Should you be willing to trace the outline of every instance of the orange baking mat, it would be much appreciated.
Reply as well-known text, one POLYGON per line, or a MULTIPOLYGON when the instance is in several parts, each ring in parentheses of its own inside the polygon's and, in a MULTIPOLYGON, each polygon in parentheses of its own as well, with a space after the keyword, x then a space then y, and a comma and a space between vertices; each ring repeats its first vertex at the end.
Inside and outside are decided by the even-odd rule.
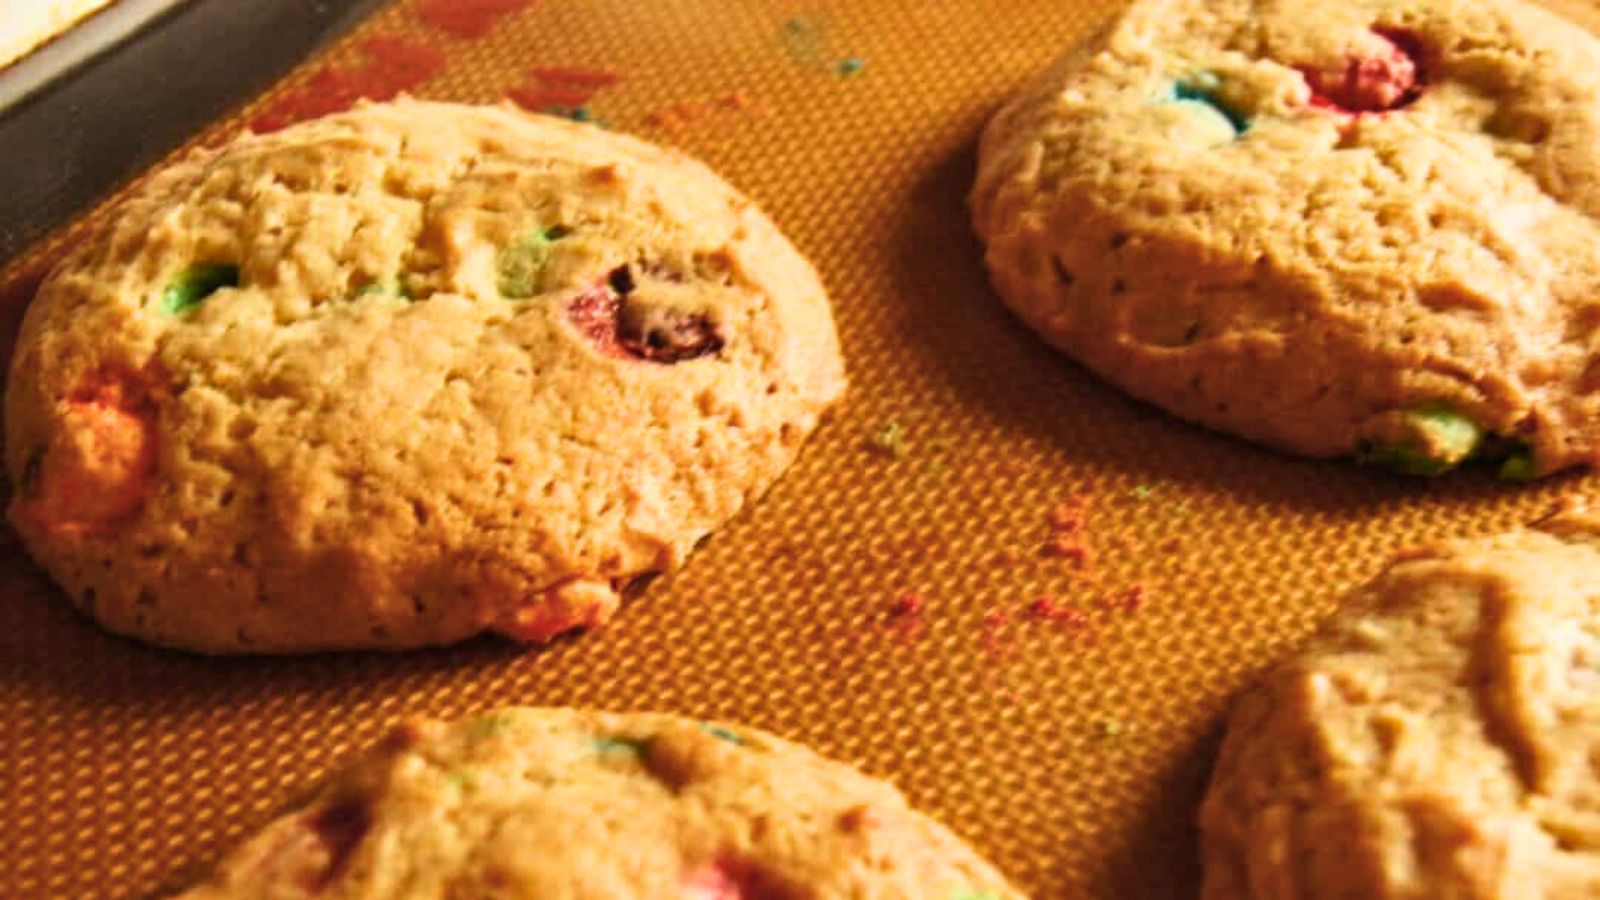
MULTIPOLYGON (((580 107, 607 126, 689 149, 759 200, 816 263, 831 288, 851 368, 853 391, 771 495, 709 540, 680 573, 657 580, 606 629, 535 652, 488 639, 437 652, 205 660, 105 636, 67 607, 6 533, 0 543, 0 892, 9 897, 146 896, 180 888, 311 784, 342 754, 365 745, 399 717, 420 712, 454 716, 509 702, 655 709, 748 722, 795 738, 891 778, 1039 897, 1184 897, 1198 876, 1192 820, 1229 697, 1308 632, 1340 592, 1373 573, 1391 550, 1422 540, 1510 528, 1592 483, 1578 475, 1520 488, 1469 473, 1430 483, 1280 457, 1171 420, 1108 389, 1040 344, 1004 311, 987 288, 963 207, 981 123, 1031 72, 1114 13, 1115 2, 964 3, 959 0, 839 0, 823 3, 591 0, 416 0, 390 5, 260 99, 197 139, 215 142, 251 120, 264 127, 294 116, 309 94, 409 86, 422 97, 580 107)), ((0 277, 7 345, 30 281, 83 221, 12 262, 0 277)), ((1573 0, 1566 7, 1593 26, 1596 10, 1573 0)))

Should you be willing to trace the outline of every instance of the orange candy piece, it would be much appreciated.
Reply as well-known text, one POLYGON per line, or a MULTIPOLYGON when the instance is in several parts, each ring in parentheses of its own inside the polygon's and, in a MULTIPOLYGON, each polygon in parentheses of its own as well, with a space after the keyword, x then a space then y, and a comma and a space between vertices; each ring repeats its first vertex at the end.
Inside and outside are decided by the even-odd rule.
POLYGON ((154 429, 155 410, 135 376, 95 376, 62 404, 60 427, 36 464, 31 483, 25 486, 24 513, 51 528, 88 531, 111 526, 136 514, 144 501, 156 465, 157 441, 154 429))
POLYGON ((492 626, 493 630, 521 642, 543 644, 570 630, 596 626, 609 619, 619 605, 619 598, 608 581, 580 580, 566 582, 541 592, 531 604, 517 607, 502 615, 492 626))

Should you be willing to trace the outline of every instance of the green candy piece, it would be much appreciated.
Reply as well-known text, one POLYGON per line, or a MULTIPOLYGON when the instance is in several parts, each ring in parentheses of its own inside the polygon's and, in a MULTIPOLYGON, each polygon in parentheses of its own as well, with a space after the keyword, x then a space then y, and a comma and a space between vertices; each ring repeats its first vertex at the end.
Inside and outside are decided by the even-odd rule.
POLYGON ((979 890, 967 887, 959 887, 952 890, 948 896, 948 900, 1004 900, 1003 896, 998 892, 987 890, 979 890))
POLYGON ((502 249, 497 257, 497 266, 499 274, 498 287, 501 294, 507 298, 522 299, 534 296, 540 290, 543 272, 550 259, 552 244, 572 233, 564 226, 557 225, 525 234, 510 246, 502 249))
POLYGON ((168 285, 162 295, 161 310, 169 314, 183 314, 197 307, 212 294, 224 288, 238 287, 240 280, 239 267, 230 264, 216 263, 199 263, 182 270, 168 285))
POLYGON ((354 296, 359 298, 373 296, 405 299, 409 301, 414 299, 412 293, 399 278, 380 280, 368 283, 355 290, 354 296))
POLYGON ((741 745, 745 743, 745 739, 737 733, 724 727, 710 723, 702 723, 700 726, 702 730, 718 738, 731 743, 741 745))
POLYGON ((1425 476, 1436 476, 1450 470, 1476 452, 1484 437, 1483 429, 1465 416, 1441 405, 1424 405, 1405 412, 1409 433, 1398 443, 1370 447, 1364 455, 1366 460, 1386 467, 1401 474, 1425 476))
POLYGON ((592 745, 595 751, 603 756, 612 754, 638 756, 643 750, 645 742, 638 740, 622 738, 602 738, 592 739, 592 745))

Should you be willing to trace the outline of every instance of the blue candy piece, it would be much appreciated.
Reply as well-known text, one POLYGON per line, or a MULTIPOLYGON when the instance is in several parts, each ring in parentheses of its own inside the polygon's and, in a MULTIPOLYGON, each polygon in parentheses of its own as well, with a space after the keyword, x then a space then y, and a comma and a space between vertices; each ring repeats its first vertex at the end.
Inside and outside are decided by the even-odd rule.
MULTIPOLYGON (((1173 84, 1164 98, 1166 102, 1189 103, 1201 106, 1218 115, 1231 126, 1236 136, 1245 133, 1249 127, 1249 120, 1228 106, 1215 95, 1214 88, 1190 82, 1180 81, 1173 84)), ((1214 78, 1204 80, 1214 82, 1214 78)))

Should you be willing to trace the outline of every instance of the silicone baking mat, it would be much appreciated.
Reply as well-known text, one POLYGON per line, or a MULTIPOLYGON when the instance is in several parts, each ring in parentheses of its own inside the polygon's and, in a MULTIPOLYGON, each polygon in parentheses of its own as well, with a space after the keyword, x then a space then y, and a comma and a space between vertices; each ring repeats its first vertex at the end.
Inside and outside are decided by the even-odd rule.
MULTIPOLYGON (((841 0, 808 4, 698 0, 412 0, 387 6, 261 98, 196 138, 217 142, 249 122, 266 129, 367 91, 484 102, 511 96, 697 153, 757 199, 817 264, 831 289, 852 373, 853 391, 770 495, 706 542, 680 573, 657 580, 606 629, 535 652, 487 639, 436 652, 213 660, 148 648, 102 634, 68 608, 5 532, 0 550, 0 890, 8 897, 147 896, 180 888, 312 784, 336 760, 408 713, 459 715, 509 702, 659 709, 758 724, 891 778, 1039 897, 1185 897, 1197 882, 1193 816, 1229 697, 1307 634, 1336 598, 1404 544, 1515 527, 1590 483, 1580 475, 1517 488, 1471 472, 1431 482, 1400 480, 1340 464, 1293 461, 1175 421, 1119 395, 1048 350, 1005 313, 986 286, 963 206, 981 123, 1033 71, 1115 13, 1115 3, 841 0)), ((104 206, 15 260, 1 273, 6 348, 32 284, 57 250, 104 214, 104 206)), ((1597 11, 1574 0, 1565 8, 1593 27, 1597 11)))

